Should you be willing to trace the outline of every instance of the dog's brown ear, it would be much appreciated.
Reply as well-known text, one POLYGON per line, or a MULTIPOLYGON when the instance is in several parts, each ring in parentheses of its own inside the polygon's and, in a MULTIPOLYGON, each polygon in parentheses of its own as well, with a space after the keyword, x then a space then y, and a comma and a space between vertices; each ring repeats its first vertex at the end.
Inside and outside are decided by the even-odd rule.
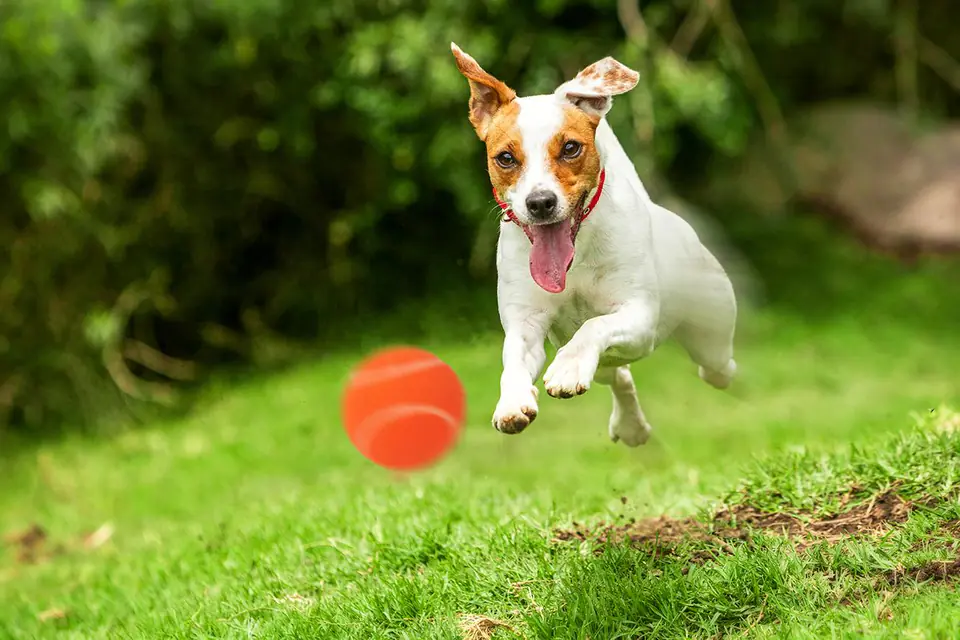
POLYGON ((469 119, 481 140, 485 139, 490 122, 496 112, 501 108, 516 98, 516 93, 505 84, 488 73, 469 55, 461 50, 456 44, 451 42, 451 49, 460 72, 468 79, 470 88, 469 119))
POLYGON ((607 57, 582 70, 575 78, 559 86, 555 91, 556 95, 568 101, 597 119, 602 118, 611 109, 613 96, 628 92, 636 86, 639 80, 639 73, 627 67, 611 57, 607 57))

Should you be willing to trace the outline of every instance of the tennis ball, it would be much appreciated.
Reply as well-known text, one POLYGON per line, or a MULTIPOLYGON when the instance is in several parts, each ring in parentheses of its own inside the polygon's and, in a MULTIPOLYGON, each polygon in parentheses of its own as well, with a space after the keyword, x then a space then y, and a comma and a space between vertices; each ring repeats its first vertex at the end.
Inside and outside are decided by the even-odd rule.
POLYGON ((452 449, 458 439, 465 415, 465 393, 457 374, 443 361, 434 354, 416 347, 401 346, 384 349, 369 356, 356 366, 345 386, 342 398, 342 419, 348 437, 361 454, 378 465, 395 470, 407 471, 426 467, 436 462, 452 449))

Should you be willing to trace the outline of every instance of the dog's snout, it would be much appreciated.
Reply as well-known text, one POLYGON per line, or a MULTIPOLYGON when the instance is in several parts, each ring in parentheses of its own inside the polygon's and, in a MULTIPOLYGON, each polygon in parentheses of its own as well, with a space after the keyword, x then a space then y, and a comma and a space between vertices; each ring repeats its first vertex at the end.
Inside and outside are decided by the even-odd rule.
POLYGON ((532 193, 526 198, 525 202, 528 212, 533 218, 540 219, 544 219, 553 215, 557 207, 558 200, 556 195, 552 192, 548 191, 537 191, 532 193))

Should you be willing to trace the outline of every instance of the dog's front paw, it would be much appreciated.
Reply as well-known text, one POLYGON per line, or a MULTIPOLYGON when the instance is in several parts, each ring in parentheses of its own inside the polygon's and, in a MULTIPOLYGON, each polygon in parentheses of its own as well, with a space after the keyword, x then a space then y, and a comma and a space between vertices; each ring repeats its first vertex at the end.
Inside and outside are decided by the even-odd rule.
POLYGON ((556 357, 547 370, 543 378, 546 390, 549 395, 556 398, 570 398, 576 395, 581 395, 589 389, 598 366, 598 354, 590 353, 586 349, 573 347, 568 345, 560 349, 556 357))
POLYGON ((509 395, 502 395, 496 407, 492 421, 494 428, 505 434, 516 434, 522 432, 537 417, 538 411, 537 399, 539 390, 531 384, 528 391, 521 392, 509 395))

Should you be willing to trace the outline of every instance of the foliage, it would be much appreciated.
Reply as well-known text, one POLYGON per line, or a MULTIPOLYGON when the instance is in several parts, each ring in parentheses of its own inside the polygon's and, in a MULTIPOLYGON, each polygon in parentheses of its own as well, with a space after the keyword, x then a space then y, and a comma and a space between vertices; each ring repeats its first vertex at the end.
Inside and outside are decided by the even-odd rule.
MULTIPOLYGON (((316 340, 358 320, 369 322, 404 298, 487 280, 495 226, 480 147, 465 120, 467 88, 449 56, 448 43, 454 40, 521 93, 548 91, 591 61, 610 54, 645 72, 643 86, 619 100, 610 117, 641 170, 656 184, 653 166, 694 172, 701 156, 738 153, 774 103, 773 114, 812 99, 839 94, 897 98, 888 37, 898 14, 886 0, 792 3, 737 3, 718 20, 703 12, 712 3, 677 0, 644 1, 640 25, 612 0, 542 0, 522 5, 499 0, 466 3, 453 0, 328 0, 319 3, 237 0, 197 3, 184 0, 36 0, 0 4, 0 118, 8 125, 0 140, 0 240, 7 249, 0 257, 0 419, 21 425, 80 420, 120 397, 171 399, 164 381, 192 379, 190 364, 265 363, 290 356, 290 341, 316 340), (761 74, 751 73, 750 59, 759 60, 761 74)), ((954 114, 959 105, 937 77, 921 72, 918 101, 929 113, 954 114)), ((948 42, 950 1, 924 3, 916 22, 930 40, 948 42)))

